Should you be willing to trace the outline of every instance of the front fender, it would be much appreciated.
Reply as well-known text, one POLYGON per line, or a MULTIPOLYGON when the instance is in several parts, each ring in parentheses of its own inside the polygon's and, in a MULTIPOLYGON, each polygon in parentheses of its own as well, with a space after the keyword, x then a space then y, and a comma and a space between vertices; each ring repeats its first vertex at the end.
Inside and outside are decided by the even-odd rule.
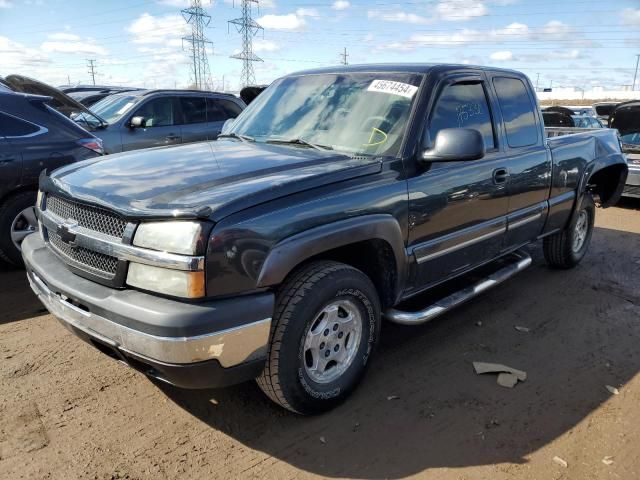
POLYGON ((280 284, 295 267, 306 260, 324 252, 359 242, 376 239, 385 241, 389 244, 394 254, 397 272, 396 295, 402 291, 406 277, 408 260, 401 228, 394 216, 383 214, 372 214, 359 217, 351 218, 312 228, 287 238, 275 245, 268 254, 262 266, 257 283, 257 287, 266 287, 280 284))

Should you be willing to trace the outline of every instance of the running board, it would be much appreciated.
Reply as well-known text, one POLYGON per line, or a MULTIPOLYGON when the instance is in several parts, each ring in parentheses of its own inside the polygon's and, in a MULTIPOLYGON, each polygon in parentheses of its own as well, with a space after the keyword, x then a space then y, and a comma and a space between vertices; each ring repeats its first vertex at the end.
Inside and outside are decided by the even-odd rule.
POLYGON ((465 288, 439 300, 425 309, 414 312, 403 311, 391 308, 386 310, 384 313, 385 318, 392 322, 405 325, 418 325, 429 321, 501 283, 527 268, 532 263, 532 259, 526 252, 519 251, 511 254, 506 258, 512 257, 513 261, 474 285, 465 288))

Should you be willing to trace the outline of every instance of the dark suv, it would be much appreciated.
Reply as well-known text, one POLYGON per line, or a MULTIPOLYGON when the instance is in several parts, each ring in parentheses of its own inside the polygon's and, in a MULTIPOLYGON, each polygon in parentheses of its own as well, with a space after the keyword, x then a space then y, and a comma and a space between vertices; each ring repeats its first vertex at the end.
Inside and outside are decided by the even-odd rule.
POLYGON ((22 263, 20 248, 23 238, 38 228, 34 208, 39 176, 42 169, 50 172, 58 167, 81 160, 103 155, 101 141, 48 105, 50 97, 17 93, 4 86, 0 89, 0 258, 18 265, 22 263))
POLYGON ((151 147, 173 145, 198 141, 215 140, 220 132, 226 120, 237 117, 245 107, 244 102, 233 95, 209 92, 177 90, 140 90, 111 95, 93 105, 90 110, 105 122, 95 123, 95 118, 85 113, 78 114, 74 119, 82 124, 86 122, 95 135, 102 138, 106 154, 151 147))

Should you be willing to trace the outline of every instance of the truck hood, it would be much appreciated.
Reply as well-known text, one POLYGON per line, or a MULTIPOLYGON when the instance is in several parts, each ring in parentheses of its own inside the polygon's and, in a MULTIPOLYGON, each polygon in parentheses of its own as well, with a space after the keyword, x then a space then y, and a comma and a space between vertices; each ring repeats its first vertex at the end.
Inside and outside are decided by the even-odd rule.
POLYGON ((220 140, 215 142, 202 142, 173 147, 161 147, 113 155, 69 165, 41 178, 41 187, 44 191, 55 192, 99 206, 115 210, 127 218, 210 218, 215 221, 242 209, 304 190, 364 175, 376 173, 381 170, 381 160, 371 157, 351 157, 329 151, 321 151, 309 148, 258 143, 244 143, 233 140, 220 140))
POLYGON ((629 104, 620 104, 614 109, 609 118, 609 126, 618 130, 622 136, 631 133, 636 133, 640 132, 640 102, 629 102, 629 104))

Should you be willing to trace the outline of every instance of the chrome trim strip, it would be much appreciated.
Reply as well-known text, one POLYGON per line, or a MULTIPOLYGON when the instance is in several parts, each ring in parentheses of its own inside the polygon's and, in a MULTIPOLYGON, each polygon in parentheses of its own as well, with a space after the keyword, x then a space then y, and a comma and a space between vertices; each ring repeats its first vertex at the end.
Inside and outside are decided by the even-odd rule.
MULTIPOLYGON (((76 225, 68 225, 68 231, 76 235, 75 245, 123 260, 165 268, 188 271, 197 271, 204 270, 204 256, 189 256, 146 249, 122 243, 120 239, 76 225)), ((54 231, 61 225, 65 224, 65 220, 46 210, 39 210, 40 219, 46 228, 54 231)))
POLYGON ((513 261, 484 279, 473 285, 459 291, 453 293, 422 310, 414 312, 408 311, 403 311, 391 308, 387 309, 384 313, 385 318, 395 323, 406 325, 415 325, 425 323, 480 294, 485 291, 505 281, 525 269, 532 263, 532 258, 525 252, 519 251, 511 254, 513 261))
POLYGON ((444 249, 423 256, 416 259, 417 263, 422 263, 426 261, 431 260, 474 244, 505 233, 506 231, 506 226, 503 226, 497 230, 475 237, 460 243, 444 249))
POLYGON ((542 212, 540 212, 536 214, 528 217, 526 217, 513 223, 508 223, 508 228, 507 226, 508 231, 515 229, 526 224, 534 221, 540 218, 542 214, 542 212))
POLYGON ((45 307, 67 328, 73 332, 73 327, 91 336, 116 346, 123 351, 168 364, 187 364, 209 360, 217 359, 222 367, 227 368, 258 358, 266 354, 270 331, 271 317, 244 325, 212 333, 189 337, 166 337, 147 334, 116 323, 101 316, 82 310, 51 291, 43 281, 33 272, 29 271, 27 276, 31 287, 45 307))

